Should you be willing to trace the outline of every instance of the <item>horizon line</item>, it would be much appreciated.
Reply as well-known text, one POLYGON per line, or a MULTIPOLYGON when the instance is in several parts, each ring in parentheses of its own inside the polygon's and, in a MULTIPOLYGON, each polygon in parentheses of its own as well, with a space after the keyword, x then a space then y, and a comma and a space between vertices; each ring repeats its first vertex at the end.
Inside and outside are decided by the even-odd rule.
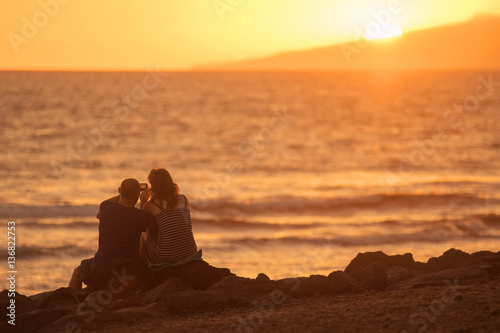
MULTIPOLYGON (((267 72, 413 72, 417 71, 438 72, 461 72, 490 71, 500 71, 500 67, 496 68, 486 68, 469 67, 465 68, 393 68, 353 69, 322 69, 294 68, 284 69, 226 69, 222 68, 206 69, 201 68, 171 69, 161 68, 158 72, 180 72, 184 73, 189 72, 267 72)), ((86 72, 101 73, 144 73, 149 71, 146 69, 138 69, 134 68, 124 69, 116 69, 112 68, 106 69, 97 69, 93 68, 87 69, 78 68, 72 69, 29 69, 9 69, 11 68, 4 69, 0 68, 0 72, 68 72, 81 73, 86 72)))

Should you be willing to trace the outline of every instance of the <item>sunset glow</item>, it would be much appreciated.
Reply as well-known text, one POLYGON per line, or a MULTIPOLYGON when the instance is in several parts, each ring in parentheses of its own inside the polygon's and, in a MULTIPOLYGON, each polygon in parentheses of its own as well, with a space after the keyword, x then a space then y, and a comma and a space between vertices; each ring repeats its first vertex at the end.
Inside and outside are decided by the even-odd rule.
POLYGON ((438 7, 434 0, 411 1, 403 0, 391 2, 380 0, 327 1, 321 0, 302 1, 294 0, 263 1, 234 1, 220 0, 167 2, 159 0, 140 2, 131 0, 87 1, 29 0, 20 2, 7 1, 0 16, 1 52, 0 69, 27 69, 142 70, 148 65, 156 64, 165 69, 180 69, 203 63, 240 60, 266 56, 285 51, 298 50, 353 41, 360 34, 365 35, 367 23, 381 21, 385 31, 367 36, 370 40, 398 36, 402 30, 406 33, 432 27, 444 26, 469 20, 479 13, 500 16, 500 1, 459 1, 441 0, 438 7))
POLYGON ((385 39, 394 37, 399 36, 402 34, 402 29, 397 26, 393 24, 391 24, 381 29, 377 32, 374 33, 368 29, 365 33, 366 38, 369 40, 374 40, 385 39))

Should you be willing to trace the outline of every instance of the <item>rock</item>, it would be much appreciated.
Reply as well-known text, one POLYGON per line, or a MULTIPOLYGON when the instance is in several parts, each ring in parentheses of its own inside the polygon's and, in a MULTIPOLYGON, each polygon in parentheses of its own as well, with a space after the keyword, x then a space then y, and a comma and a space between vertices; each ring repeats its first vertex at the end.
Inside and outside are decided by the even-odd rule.
POLYGON ((364 269, 370 265, 376 262, 382 263, 385 268, 400 266, 417 269, 421 267, 415 262, 411 253, 409 253, 402 255, 398 255, 390 256, 380 251, 374 252, 359 253, 349 264, 344 271, 351 276, 353 276, 359 273, 364 269))
POLYGON ((411 253, 406 253, 402 255, 395 255, 389 256, 389 258, 387 261, 383 262, 385 266, 385 267, 402 266, 413 267, 416 262, 414 261, 413 256, 411 253))
MULTIPOLYGON (((71 314, 61 318, 36 332, 40 333, 67 332, 73 332, 102 331, 104 327, 119 323, 133 323, 145 320, 157 318, 163 318, 168 317, 168 314, 159 312, 157 304, 152 304, 147 306, 123 308, 115 311, 107 311, 90 313, 86 312, 81 314, 71 314)), ((119 301, 123 303, 127 301, 119 301)))
MULTIPOLYGON (((128 289, 124 289, 117 293, 116 290, 108 290, 105 289, 91 292, 84 301, 78 305, 77 311, 79 308, 83 313, 89 309, 89 311, 98 312, 104 311, 108 305, 115 301, 120 300, 127 302, 131 302, 140 304, 140 300, 136 292, 132 290, 128 289)), ((125 304, 124 302, 119 304, 125 304)))
POLYGON ((340 271, 334 271, 327 276, 331 281, 332 292, 337 293, 342 293, 359 292, 364 291, 355 280, 350 276, 344 272, 340 271))
POLYGON ((178 278, 173 278, 150 290, 144 295, 140 301, 144 304, 149 304, 161 301, 166 297, 176 292, 190 290, 194 289, 191 286, 183 282, 178 278))
POLYGON ((142 303, 121 299, 116 299, 118 300, 114 300, 106 306, 105 305, 105 310, 108 311, 114 311, 127 308, 133 308, 142 307, 143 305, 142 303))
POLYGON ((494 253, 487 251, 482 251, 471 254, 458 250, 452 248, 439 257, 434 257, 429 259, 426 265, 431 272, 461 267, 473 267, 471 266, 483 267, 491 274, 500 274, 500 252, 494 253))
POLYGON ((494 253, 487 251, 482 251, 471 254, 472 258, 483 263, 498 267, 500 267, 500 252, 494 253))
POLYGON ((322 295, 334 292, 333 283, 333 279, 329 279, 328 277, 319 275, 312 275, 307 279, 303 279, 301 284, 297 290, 297 292, 291 295, 298 297, 309 297, 322 295))
POLYGON ((242 294, 229 290, 193 290, 189 291, 175 293, 162 300, 169 310, 170 313, 175 315, 188 312, 189 313, 210 310, 217 310, 227 308, 232 308, 246 306, 250 306, 250 300, 242 294))
POLYGON ((283 292, 294 297, 310 297, 317 296, 329 293, 332 289, 330 285, 331 280, 324 276, 317 275, 313 275, 308 278, 304 278, 292 279, 288 282, 295 282, 295 284, 291 285, 289 289, 282 290, 283 292))
POLYGON ((158 271, 154 271, 155 278, 160 284, 172 278, 176 277, 188 284, 195 289, 204 290, 208 288, 225 277, 230 276, 235 276, 235 274, 231 273, 229 269, 225 268, 217 268, 210 265, 207 262, 195 260, 179 266, 168 267, 158 271))
POLYGON ((60 288, 56 290, 42 295, 37 298, 35 298, 37 301, 36 309, 55 309, 59 308, 70 309, 74 309, 80 304, 80 300, 78 298, 74 293, 72 289, 68 288, 60 288))
POLYGON ((371 264, 358 273, 354 278, 364 289, 371 290, 381 291, 385 289, 389 284, 389 280, 385 268, 384 264, 380 262, 376 262, 371 264))
POLYGON ((66 316, 72 312, 71 310, 67 309, 42 309, 16 315, 15 326, 11 325, 6 322, 2 322, 0 325, 0 332, 20 332, 24 333, 28 332, 32 332, 50 324, 60 318, 66 316))
POLYGON ((486 271, 477 267, 459 267, 420 275, 410 279, 402 281, 388 287, 387 290, 393 290, 415 288, 419 288, 429 286, 446 286, 453 285, 462 286, 475 280, 487 280, 489 277, 486 271))
POLYGON ((312 275, 308 278, 287 279, 288 288, 283 290, 285 293, 294 297, 310 297, 328 294, 337 293, 335 294, 344 293, 359 292, 363 290, 353 278, 341 271, 333 272, 327 277, 320 275, 312 275))
POLYGON ((487 264, 480 264, 478 267, 481 269, 485 270, 489 275, 495 275, 500 274, 500 266, 495 266, 487 264))
POLYGON ((208 288, 210 290, 233 289, 241 289, 244 287, 255 285, 256 280, 235 276, 229 276, 225 277, 208 288))
POLYGON ((267 275, 263 273, 259 273, 256 279, 254 279, 258 282, 266 282, 270 281, 270 279, 267 275))
MULTIPOLYGON (((164 314, 160 314, 155 311, 152 311, 153 307, 144 306, 146 307, 139 306, 141 307, 130 307, 107 313, 101 313, 99 317, 96 321, 98 324, 101 320, 105 323, 112 321, 113 322, 132 322, 141 321, 145 319, 152 318, 165 317, 164 314)), ((98 327, 102 327, 101 325, 98 327)))
POLYGON ((424 274, 425 272, 420 270, 412 269, 400 266, 393 266, 395 267, 390 267, 386 268, 386 272, 389 280, 389 284, 393 284, 404 280, 412 278, 416 276, 424 274))
POLYGON ((91 292, 95 291, 94 288, 85 288, 83 289, 77 290, 73 290, 74 295, 77 297, 80 303, 84 301, 85 299, 91 292))
MULTIPOLYGON (((15 299, 16 314, 19 314, 32 311, 36 309, 36 302, 30 297, 25 296, 18 293, 19 292, 14 292, 15 296, 11 298, 9 295, 10 294, 9 290, 5 290, 0 293, 0 305, 1 309, 6 309, 10 304, 10 299, 15 299)), ((4 322, 8 319, 6 316, 1 316, 0 322, 4 322)))
POLYGON ((341 271, 337 271, 331 273, 328 277, 320 275, 312 275, 308 278, 291 278, 280 280, 279 281, 278 289, 282 290, 284 293, 293 297, 312 297, 326 294, 337 293, 347 293, 363 291, 363 290, 353 278, 341 271))
POLYGON ((382 262, 386 260, 389 256, 379 250, 378 252, 373 252, 359 253, 349 264, 344 271, 351 276, 357 272, 359 272, 365 268, 369 265, 375 262, 382 262))
POLYGON ((308 278, 302 277, 298 278, 287 278, 275 281, 271 281, 266 283, 259 283, 246 288, 252 291, 259 291, 259 294, 263 294, 272 292, 274 290, 279 290, 288 295, 294 295, 298 289, 308 278))
POLYGON ((250 297, 258 297, 263 294, 268 295, 277 291, 283 293, 283 290, 289 289, 291 287, 281 281, 276 281, 272 280, 268 281, 263 281, 259 282, 255 280, 251 280, 248 284, 244 285, 239 289, 237 289, 238 292, 250 297))
POLYGON ((386 268, 407 265, 412 265, 415 263, 411 254, 393 256, 389 256, 379 250, 378 252, 359 253, 353 261, 346 267, 345 272, 355 279, 364 289, 382 291, 389 285, 389 281, 386 268))
POLYGON ((431 267, 435 271, 458 267, 461 266, 470 265, 474 263, 470 254, 464 252, 460 250, 457 250, 453 248, 443 253, 440 257, 435 257, 428 259, 427 266, 431 267))
POLYGON ((123 289, 122 291, 113 293, 113 300, 117 300, 120 299, 130 301, 138 302, 142 299, 139 295, 140 291, 136 291, 131 289, 123 289))

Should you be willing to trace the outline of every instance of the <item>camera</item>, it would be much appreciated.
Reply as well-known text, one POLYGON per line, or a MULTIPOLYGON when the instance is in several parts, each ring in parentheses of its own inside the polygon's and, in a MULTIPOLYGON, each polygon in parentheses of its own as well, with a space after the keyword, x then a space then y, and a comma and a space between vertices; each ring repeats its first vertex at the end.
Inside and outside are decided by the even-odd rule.
POLYGON ((146 183, 140 183, 140 191, 144 191, 148 189, 148 184, 146 183))

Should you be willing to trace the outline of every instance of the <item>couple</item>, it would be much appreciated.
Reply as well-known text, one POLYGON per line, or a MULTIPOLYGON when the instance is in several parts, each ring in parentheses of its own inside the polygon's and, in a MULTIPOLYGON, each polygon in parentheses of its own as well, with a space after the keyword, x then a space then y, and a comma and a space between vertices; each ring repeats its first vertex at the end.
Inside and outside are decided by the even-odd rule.
POLYGON ((148 178, 151 187, 147 187, 142 193, 140 183, 135 179, 125 179, 118 190, 120 194, 101 203, 97 217, 99 221, 99 245, 98 250, 93 258, 82 260, 81 265, 74 269, 69 285, 74 290, 82 288, 82 282, 88 284, 101 268, 116 258, 135 258, 140 256, 151 269, 159 269, 182 264, 195 260, 201 260, 201 251, 197 249, 192 230, 189 203, 186 197, 179 193, 178 187, 167 170, 162 168, 155 168, 150 171, 148 178), (140 209, 134 208, 137 202, 140 197, 140 209))

